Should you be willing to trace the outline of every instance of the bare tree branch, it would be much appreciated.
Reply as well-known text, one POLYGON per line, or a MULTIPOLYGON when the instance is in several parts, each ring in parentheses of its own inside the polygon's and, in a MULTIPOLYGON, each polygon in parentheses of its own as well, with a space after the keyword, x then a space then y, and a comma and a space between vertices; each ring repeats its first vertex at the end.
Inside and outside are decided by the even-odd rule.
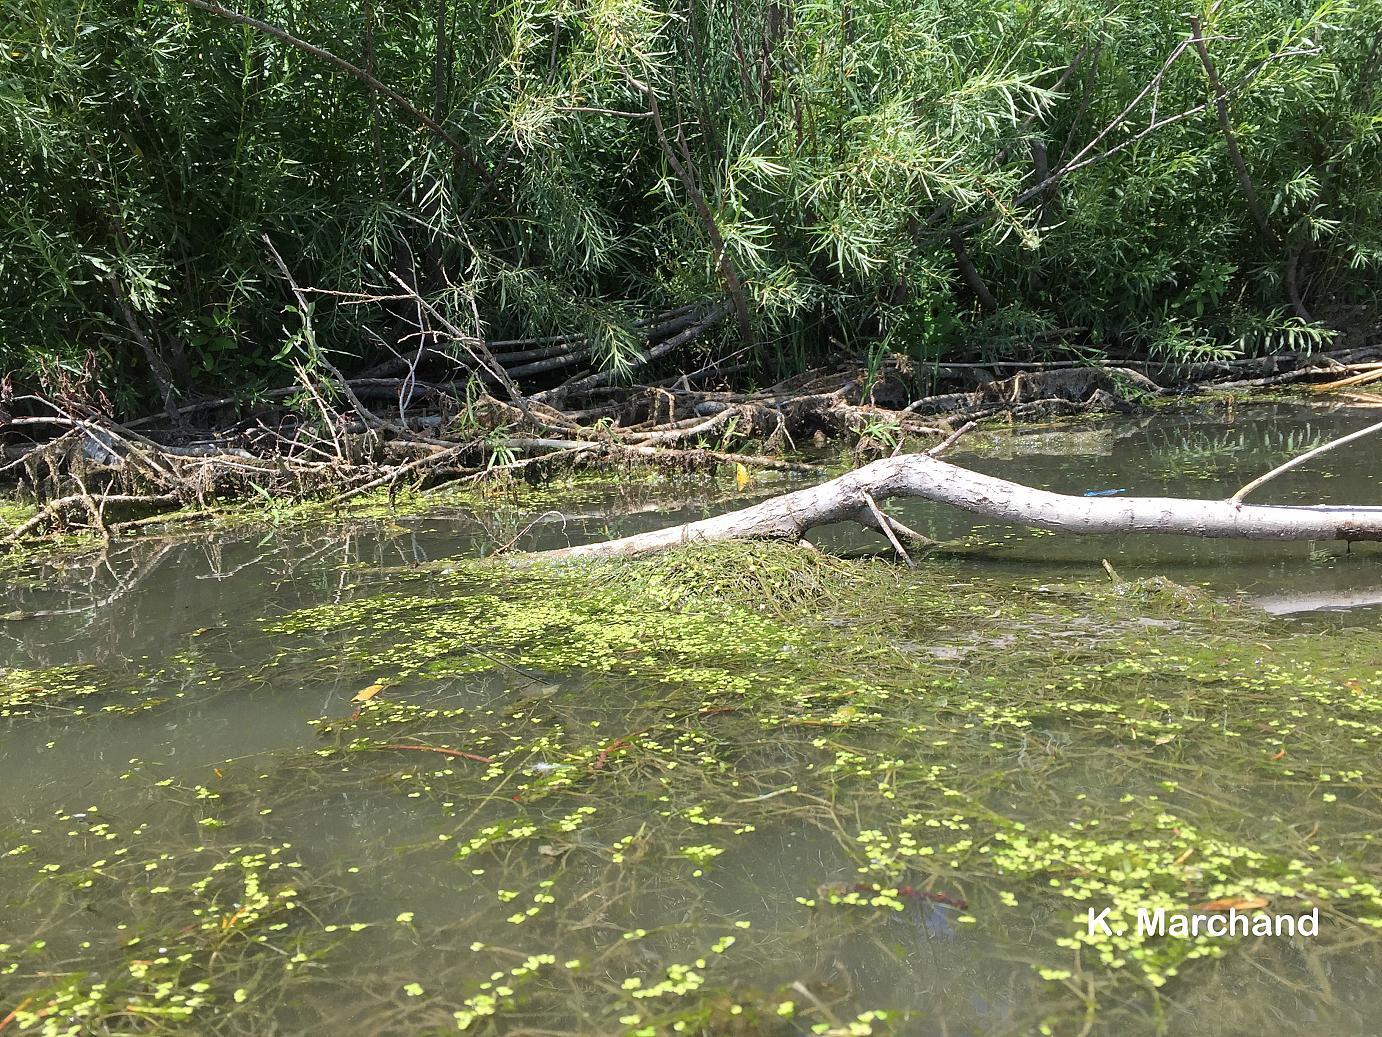
POLYGON ((1204 40, 1200 20, 1195 16, 1186 16, 1193 32, 1190 41, 1195 48, 1215 96, 1214 102, 1219 125, 1224 138, 1229 157, 1241 186, 1263 244, 1269 248, 1274 248, 1277 242, 1271 230, 1246 163, 1238 146, 1228 109, 1228 92, 1221 82, 1204 40))
MULTIPOLYGON (((753 336, 748 307, 742 283, 731 258, 728 254, 723 236, 707 201, 687 164, 683 163, 669 142, 661 116, 655 91, 647 84, 630 77, 632 83, 642 94, 653 123, 659 146, 669 166, 682 184, 703 223, 734 310, 736 329, 744 344, 752 344, 753 336)), ((683 157, 690 159, 682 139, 681 144, 683 157)))

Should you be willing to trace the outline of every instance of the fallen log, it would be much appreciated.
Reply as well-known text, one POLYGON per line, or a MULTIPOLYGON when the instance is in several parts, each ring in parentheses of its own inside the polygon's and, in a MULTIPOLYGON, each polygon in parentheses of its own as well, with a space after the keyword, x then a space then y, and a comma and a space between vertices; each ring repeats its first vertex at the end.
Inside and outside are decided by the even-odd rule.
POLYGON ((1340 611, 1382 604, 1382 586, 1349 590, 1297 593, 1260 596, 1252 596, 1246 599, 1248 603, 1273 615, 1292 615, 1306 612, 1325 611, 1340 611))
MULTIPOLYGON (((811 529, 847 520, 878 528, 878 511, 870 505, 893 498, 915 498, 948 505, 991 518, 1067 534, 1149 533, 1281 541, 1382 541, 1382 506, 1341 506, 1249 505, 1238 501, 1148 497, 1078 497, 1036 489, 961 468, 922 453, 880 459, 838 478, 731 513, 614 540, 539 553, 536 558, 553 559, 644 556, 691 542, 712 542, 741 539, 773 539, 798 541, 811 529)), ((893 533, 909 533, 890 519, 893 533)))

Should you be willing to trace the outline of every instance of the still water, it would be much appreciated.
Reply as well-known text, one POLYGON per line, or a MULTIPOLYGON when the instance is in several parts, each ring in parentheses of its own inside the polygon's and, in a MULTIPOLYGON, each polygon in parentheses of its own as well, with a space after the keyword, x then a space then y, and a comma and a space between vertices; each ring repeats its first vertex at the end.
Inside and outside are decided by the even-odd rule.
MULTIPOLYGON (((8 802, 0 834, 0 1028, 29 1033, 603 1033, 874 1034, 1375 1032, 1382 1028, 1378 741, 1382 726, 1382 552, 1371 546, 1254 544, 1153 537, 1067 538, 993 524, 917 502, 892 505, 904 522, 948 544, 911 571, 884 559, 871 535, 840 527, 815 538, 832 553, 804 567, 782 549, 551 573, 478 560, 518 536, 529 550, 637 531, 730 508, 795 485, 762 475, 743 491, 706 477, 499 494, 484 503, 445 498, 420 515, 131 542, 103 556, 9 568, 3 611, 47 614, 0 624, 0 778, 8 802), (1086 908, 1199 910, 1216 900, 1280 914, 1321 909, 1320 937, 1205 942, 1088 936, 1086 908)), ((1220 497, 1303 449, 1366 424, 1370 412, 1275 406, 1013 430, 979 439, 949 460, 1052 490, 1220 497)), ((1261 500, 1382 504, 1377 447, 1365 442, 1275 480, 1261 500)))

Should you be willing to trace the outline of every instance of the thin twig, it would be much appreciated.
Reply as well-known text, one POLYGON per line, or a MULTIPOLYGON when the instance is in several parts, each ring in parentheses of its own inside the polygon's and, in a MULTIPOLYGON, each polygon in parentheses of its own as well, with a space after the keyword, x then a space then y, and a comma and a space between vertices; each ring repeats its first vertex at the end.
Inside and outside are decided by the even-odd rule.
MULTIPOLYGON (((6 543, 16 543, 35 529, 50 520, 57 518, 63 510, 79 505, 85 506, 89 495, 76 494, 49 501, 42 509, 28 520, 13 530, 6 538, 6 543)), ((148 505, 178 503, 178 497, 173 493, 157 495, 107 495, 102 499, 106 505, 148 505)))
POLYGON ((1275 248, 1276 242, 1246 163, 1238 146, 1228 108, 1228 92, 1222 83, 1206 46, 1199 18, 1193 15, 1186 17, 1192 31, 1191 41, 1201 62, 1214 95, 1216 113, 1229 157, 1246 198, 1248 207, 1263 243, 1268 248, 1275 248))
POLYGON ((682 154, 680 159, 670 143, 661 117, 655 90, 648 84, 630 77, 631 84, 642 94, 653 124, 658 144, 668 165, 681 183, 699 216, 712 246, 717 264, 733 306, 736 327, 744 345, 753 344, 753 334, 746 295, 743 285, 713 212, 695 177, 683 139, 679 138, 682 154))
POLYGON ((915 568, 915 564, 903 547, 893 531, 890 519, 882 511, 872 496, 866 491, 862 491, 862 496, 877 522, 877 527, 889 541, 896 552, 905 562, 909 568, 915 568))
POLYGON ((379 745, 377 749, 388 750, 400 750, 423 751, 436 753, 450 757, 464 759, 487 764, 494 762, 492 758, 463 751, 443 747, 397 743, 379 745))
POLYGON ((475 336, 465 334, 439 312, 436 307, 411 288, 395 274, 390 274, 392 280, 405 290, 409 292, 421 308, 440 323, 442 327, 469 351, 480 366, 495 376, 514 400, 521 406, 526 398, 506 370, 495 358, 488 345, 481 339, 475 336))
POLYGON ((153 377, 162 397, 167 414, 175 424, 181 425, 184 419, 178 408, 178 395, 168 363, 151 342, 141 327, 124 291, 114 276, 110 275, 107 281, 120 309, 124 322, 143 352, 153 377))
POLYGON ((563 532, 565 528, 565 517, 560 511, 550 510, 539 515, 531 521, 512 538, 495 549, 495 554, 502 554, 508 551, 525 535, 535 526, 549 516, 555 516, 563 521, 563 532))
POLYGON ((1230 502, 1240 505, 1247 494, 1284 473, 1322 454, 1375 433, 1382 431, 1382 423, 1378 423, 1349 434, 1338 439, 1318 446, 1290 460, 1244 486, 1229 498, 1230 502))
POLYGON ((435 465, 455 455, 464 449, 465 445, 461 444, 391 469, 385 474, 342 493, 327 502, 327 506, 335 506, 388 483, 393 483, 409 472, 429 464, 435 465))
POLYGON ((971 420, 962 425, 948 436, 945 440, 926 451, 929 457, 939 457, 944 453, 959 439, 977 426, 978 422, 971 420))

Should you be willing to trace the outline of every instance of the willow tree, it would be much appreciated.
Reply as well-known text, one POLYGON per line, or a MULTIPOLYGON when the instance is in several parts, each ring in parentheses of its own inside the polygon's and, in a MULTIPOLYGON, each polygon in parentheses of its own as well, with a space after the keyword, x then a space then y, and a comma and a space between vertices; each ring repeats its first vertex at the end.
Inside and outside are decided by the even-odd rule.
POLYGON ((215 387, 242 387, 280 379, 286 333, 306 316, 266 251, 266 235, 301 285, 377 298, 313 295, 314 338, 355 369, 424 341, 449 350, 453 328, 491 337, 585 333, 598 366, 617 370, 641 349, 636 318, 697 299, 723 301, 727 318, 711 348, 744 349, 765 368, 796 369, 829 349, 935 357, 1134 351, 1183 355, 1314 346, 1355 307, 1375 314, 1382 231, 1381 10, 1373 3, 1220 2, 1188 18, 1180 5, 1153 2, 1122 10, 1095 3, 701 0, 671 7, 643 0, 521 0, 502 6, 458 0, 381 5, 323 0, 255 0, 235 9, 205 0, 10 0, 0 95, 0 367, 111 388, 126 409, 215 387))

